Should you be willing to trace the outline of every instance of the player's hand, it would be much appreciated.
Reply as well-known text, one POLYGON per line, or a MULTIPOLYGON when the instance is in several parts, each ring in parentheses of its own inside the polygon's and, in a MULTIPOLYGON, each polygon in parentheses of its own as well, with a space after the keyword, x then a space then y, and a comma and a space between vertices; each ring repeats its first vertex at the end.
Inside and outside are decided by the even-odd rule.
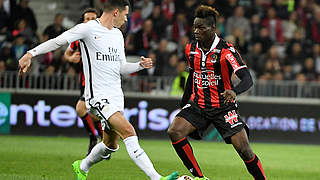
POLYGON ((142 66, 142 67, 147 69, 152 67, 153 66, 153 62, 151 58, 146 58, 143 56, 141 56, 140 66, 142 66))
POLYGON ((27 72, 31 64, 32 55, 28 52, 21 58, 20 57, 19 64, 19 75, 23 75, 22 74, 27 72))
POLYGON ((232 100, 234 100, 236 96, 236 93, 232 90, 226 90, 222 93, 221 94, 224 98, 225 99, 224 103, 227 104, 232 102, 232 100))
POLYGON ((74 63, 78 63, 80 61, 81 57, 81 55, 79 51, 77 51, 73 53, 71 57, 70 55, 70 59, 69 57, 68 61, 74 63))

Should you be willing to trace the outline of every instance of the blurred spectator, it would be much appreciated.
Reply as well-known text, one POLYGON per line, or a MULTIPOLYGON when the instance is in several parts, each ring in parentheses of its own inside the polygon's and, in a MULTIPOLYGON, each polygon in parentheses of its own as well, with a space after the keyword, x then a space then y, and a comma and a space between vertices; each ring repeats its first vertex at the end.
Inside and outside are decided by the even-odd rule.
POLYGON ((312 56, 315 61, 315 69, 318 74, 320 74, 320 44, 314 44, 312 48, 312 56))
MULTIPOLYGON (((2 73, 6 71, 6 67, 5 62, 0 59, 0 73, 2 73)), ((2 81, 3 80, 0 81, 1 83, 2 81)))
MULTIPOLYGON (((13 57, 17 64, 18 64, 18 60, 27 52, 28 48, 26 44, 25 43, 25 37, 22 35, 20 34, 16 36, 15 39, 13 47, 12 46, 13 57)), ((17 66, 16 69, 18 68, 17 66)))
POLYGON ((259 37, 259 33, 261 28, 261 20, 258 14, 255 14, 251 16, 251 39, 257 39, 259 37))
POLYGON ((182 61, 178 63, 176 70, 178 74, 174 80, 172 85, 170 94, 174 96, 182 96, 184 91, 187 80, 189 73, 185 71, 186 67, 186 66, 185 62, 182 62, 182 61))
POLYGON ((307 57, 309 58, 306 58, 304 62, 304 66, 302 70, 302 72, 305 76, 307 81, 315 81, 317 78, 317 74, 315 70, 314 61, 311 57, 307 57))
POLYGON ((264 3, 264 0, 254 0, 254 3, 251 4, 251 8, 247 11, 248 15, 246 16, 250 17, 250 15, 255 14, 257 14, 261 20, 262 19, 263 19, 265 15, 265 11, 266 7, 264 3))
POLYGON ((142 10, 141 15, 142 19, 146 19, 150 17, 152 13, 154 6, 154 2, 153 4, 152 0, 141 0, 136 3, 137 5, 137 6, 143 7, 142 8, 142 10))
POLYGON ((262 21, 262 25, 266 27, 268 30, 270 39, 275 42, 282 43, 284 42, 283 34, 283 30, 282 23, 281 19, 276 16, 276 12, 274 8, 269 8, 267 12, 267 18, 266 18, 262 21))
POLYGON ((289 12, 288 11, 288 6, 286 5, 284 0, 274 0, 274 4, 273 2, 272 6, 275 10, 276 12, 276 16, 280 18, 281 19, 288 19, 289 12))
POLYGON ((304 28, 307 27, 307 24, 310 19, 312 15, 312 11, 313 7, 312 8, 312 3, 306 2, 309 0, 300 0, 297 10, 298 16, 298 18, 301 22, 301 24, 304 28))
MULTIPOLYGON (((293 36, 290 40, 287 45, 286 54, 288 54, 288 55, 292 53, 292 48, 293 44, 298 43, 299 43, 304 46, 307 46, 303 38, 303 36, 302 31, 298 30, 294 32, 293 36)), ((310 53, 312 52, 308 52, 308 49, 310 48, 306 49, 306 53, 310 53)))
POLYGON ((193 23, 195 10, 198 5, 197 1, 195 0, 185 0, 185 4, 183 9, 182 9, 185 14, 187 21, 191 26, 193 23))
MULTIPOLYGON (((238 6, 238 0, 226 0, 225 3, 227 3, 222 6, 220 6, 221 8, 220 10, 223 15, 224 13, 224 17, 227 19, 235 14, 236 9, 238 6)), ((219 4, 221 3, 223 2, 219 2, 219 4)))
POLYGON ((176 19, 173 24, 172 34, 172 38, 176 43, 182 37, 186 35, 189 35, 190 31, 191 31, 185 16, 183 12, 179 12, 176 17, 176 19))
POLYGON ((314 12, 313 16, 314 15, 312 19, 308 25, 306 30, 307 30, 306 34, 308 39, 315 43, 320 43, 320 9, 315 8, 314 12))
POLYGON ((153 22, 149 19, 148 19, 144 21, 143 28, 134 35, 133 39, 134 43, 133 42, 134 48, 134 52, 138 53, 136 54, 146 56, 147 52, 151 49, 152 49, 152 43, 154 43, 158 38, 156 34, 154 33, 153 28, 153 22))
POLYGON ((165 18, 166 18, 168 22, 171 22, 175 13, 175 4, 173 0, 163 0, 162 3, 161 8, 165 18))
POLYGON ((15 61, 12 55, 11 47, 12 47, 11 43, 7 42, 4 42, 2 45, 1 49, 0 60, 2 62, 3 62, 7 71, 16 71, 17 69, 17 65, 18 67, 17 61, 15 61))
POLYGON ((156 52, 156 65, 155 63, 156 68, 160 75, 163 75, 164 67, 164 66, 168 65, 169 56, 168 47, 168 41, 165 39, 161 39, 160 43, 159 44, 158 48, 156 52))
POLYGON ((63 15, 58 13, 59 14, 56 14, 54 19, 54 23, 46 27, 43 33, 44 38, 45 42, 46 40, 54 38, 58 36, 64 32, 65 30, 66 32, 66 28, 62 26, 63 19, 63 15))
POLYGON ((296 11, 294 11, 290 14, 289 19, 290 20, 284 21, 283 20, 284 33, 284 37, 286 41, 290 41, 290 39, 292 39, 294 35, 294 31, 295 32, 298 30, 299 22, 296 11))
POLYGON ((300 43, 297 42, 292 45, 291 54, 288 54, 285 61, 285 65, 291 65, 292 67, 292 72, 295 74, 300 73, 302 69, 302 67, 304 60, 304 54, 302 50, 302 47, 300 43))
POLYGON ((227 21, 226 29, 227 35, 231 35, 234 29, 237 28, 241 30, 245 38, 245 40, 249 41, 251 38, 251 29, 249 21, 244 17, 244 11, 242 6, 237 6, 234 13, 234 16, 228 18, 227 21))
MULTIPOLYGON (((18 22, 16 21, 20 19, 24 19, 26 20, 26 24, 32 29, 33 33, 36 33, 37 31, 37 23, 33 10, 28 6, 29 2, 29 0, 20 0, 19 3, 19 5, 14 8, 13 7, 13 11, 11 14, 11 23, 18 22)), ((13 28, 14 24, 12 24, 11 28, 13 28)))
POLYGON ((222 16, 219 16, 217 20, 216 29, 216 33, 222 37, 223 39, 226 35, 225 20, 226 19, 222 16))
POLYGON ((247 47, 248 49, 248 43, 246 39, 245 40, 245 36, 241 29, 240 29, 236 27, 237 28, 234 28, 232 35, 234 38, 234 42, 235 40, 234 44, 235 48, 242 54, 246 54, 248 50, 247 47))
POLYGON ((14 30, 12 32, 12 36, 15 37, 18 35, 23 35, 25 39, 26 42, 25 42, 29 47, 37 42, 37 38, 36 37, 29 26, 27 26, 26 21, 23 19, 19 19, 15 24, 14 30))
POLYGON ((141 6, 137 5, 135 5, 134 8, 134 10, 131 17, 130 26, 130 33, 135 33, 139 31, 142 27, 143 23, 143 20, 141 14, 141 6))
POLYGON ((281 71, 281 67, 282 59, 280 59, 278 50, 277 46, 272 46, 269 50, 265 58, 266 59, 265 66, 265 71, 271 73, 272 75, 276 73, 277 72, 281 71))
POLYGON ((166 28, 167 22, 163 15, 162 13, 161 15, 161 6, 159 5, 155 5, 152 14, 151 19, 153 23, 153 28, 155 32, 159 38, 164 38, 166 35, 166 28))
POLYGON ((177 54, 174 53, 170 55, 168 60, 165 62, 163 62, 163 65, 162 76, 175 76, 177 75, 177 71, 176 71, 179 60, 177 54))
POLYGON ((271 47, 273 43, 269 36, 268 31, 265 27, 263 27, 260 29, 259 36, 258 38, 253 40, 255 43, 258 42, 262 44, 262 49, 263 53, 266 53, 270 47, 271 47))
POLYGON ((245 62, 247 63, 248 67, 254 71, 257 76, 261 75, 261 74, 263 71, 263 67, 265 62, 264 61, 264 56, 262 52, 262 44, 258 42, 258 43, 253 44, 253 45, 250 52, 245 56, 244 57, 245 62))
POLYGON ((188 42, 189 44, 189 38, 188 36, 184 36, 180 38, 177 46, 176 53, 177 51, 177 55, 180 61, 181 60, 186 62, 185 55, 185 48, 187 44, 188 42))
POLYGON ((3 0, 0 0, 0 34, 4 34, 7 31, 9 22, 9 16, 5 10, 4 11, 3 4, 3 0))

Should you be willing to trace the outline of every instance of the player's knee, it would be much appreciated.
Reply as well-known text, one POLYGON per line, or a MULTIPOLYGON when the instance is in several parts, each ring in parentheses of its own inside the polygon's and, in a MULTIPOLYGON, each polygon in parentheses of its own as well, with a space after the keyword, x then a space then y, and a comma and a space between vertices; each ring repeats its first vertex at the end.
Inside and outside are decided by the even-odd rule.
POLYGON ((169 127, 167 131, 167 133, 169 136, 171 140, 176 141, 184 137, 183 131, 177 128, 173 127, 169 127))
POLYGON ((131 136, 136 136, 135 130, 134 130, 133 126, 128 126, 124 127, 121 131, 121 135, 123 139, 124 139, 131 136))
POLYGON ((77 102, 76 109, 77 114, 79 117, 83 117, 85 114, 86 116, 87 110, 85 106, 84 103, 80 102, 78 104, 77 102))
POLYGON ((252 159, 254 155, 252 151, 250 146, 248 145, 245 145, 241 146, 239 150, 238 149, 239 154, 243 160, 248 160, 252 159))

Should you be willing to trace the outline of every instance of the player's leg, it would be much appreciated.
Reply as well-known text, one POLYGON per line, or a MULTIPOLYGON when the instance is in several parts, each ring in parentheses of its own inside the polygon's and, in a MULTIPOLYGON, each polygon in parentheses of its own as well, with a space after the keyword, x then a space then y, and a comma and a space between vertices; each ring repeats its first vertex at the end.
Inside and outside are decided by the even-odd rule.
POLYGON ((91 152, 86 158, 82 160, 80 165, 80 169, 85 172, 88 172, 90 167, 95 164, 99 162, 107 157, 111 155, 111 153, 115 152, 119 149, 118 144, 120 138, 118 134, 111 130, 107 129, 105 129, 103 137, 104 137, 103 140, 94 147, 91 152))
POLYGON ((90 167, 104 159, 105 159, 105 157, 118 150, 118 147, 119 135, 113 131, 109 130, 105 130, 108 132, 104 132, 104 136, 103 134, 104 139, 93 148, 91 152, 87 157, 82 160, 78 160, 73 163, 73 168, 77 178, 77 180, 85 180, 88 174, 90 167))
POLYGON ((99 135, 102 140, 103 137, 103 133, 104 135, 101 124, 101 120, 94 115, 93 115, 90 113, 92 119, 94 123, 96 130, 97 130, 99 135))
POLYGON ((197 162, 192 149, 191 145, 186 137, 191 133, 197 130, 196 129, 190 122, 188 122, 185 118, 177 116, 176 116, 169 128, 167 132, 172 142, 172 144, 176 152, 186 167, 193 175, 193 176, 202 178, 203 176, 202 172, 197 162))
POLYGON ((140 169, 144 171, 146 175, 150 177, 151 180, 157 180, 162 179, 173 180, 177 178, 177 173, 173 173, 173 174, 167 177, 163 177, 160 175, 158 173, 155 169, 151 161, 147 155, 141 147, 140 147, 136 133, 133 127, 124 117, 120 112, 116 112, 109 118, 108 123, 114 131, 115 131, 119 134, 126 146, 127 151, 132 160, 133 160, 140 169))
POLYGON ((249 144, 249 142, 247 134, 244 128, 241 131, 235 134, 231 137, 231 141, 234 147, 240 156, 243 160, 249 172, 254 178, 256 180, 265 180, 267 179, 264 173, 264 171, 262 167, 262 165, 257 155, 254 154, 249 144))
POLYGON ((98 140, 96 136, 96 133, 94 125, 92 120, 91 115, 88 111, 87 113, 87 109, 85 105, 85 102, 82 96, 78 101, 76 107, 76 111, 78 115, 82 120, 85 128, 87 131, 89 135, 90 140, 88 148, 87 155, 91 152, 92 148, 97 144, 98 140))

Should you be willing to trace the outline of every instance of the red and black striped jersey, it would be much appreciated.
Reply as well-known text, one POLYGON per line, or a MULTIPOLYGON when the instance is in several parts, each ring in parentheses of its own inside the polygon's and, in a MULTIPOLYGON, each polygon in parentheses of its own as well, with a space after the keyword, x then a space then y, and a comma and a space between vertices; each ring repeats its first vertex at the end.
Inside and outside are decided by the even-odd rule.
MULTIPOLYGON (((84 88, 85 84, 85 79, 83 69, 82 60, 80 60, 79 65, 80 66, 79 71, 79 80, 80 86, 83 86, 84 88)), ((75 41, 70 44, 70 48, 74 51, 75 51, 79 50, 80 52, 80 48, 79 41, 75 41)))
POLYGON ((209 51, 205 53, 199 48, 197 43, 193 42, 189 44, 187 44, 185 52, 188 66, 191 70, 193 78, 192 87, 192 93, 190 99, 201 108, 218 108, 224 106, 224 99, 221 93, 228 89, 232 89, 233 85, 231 81, 231 75, 238 70, 243 68, 247 68, 240 55, 235 48, 224 40, 220 38, 216 35, 215 39, 209 51))

